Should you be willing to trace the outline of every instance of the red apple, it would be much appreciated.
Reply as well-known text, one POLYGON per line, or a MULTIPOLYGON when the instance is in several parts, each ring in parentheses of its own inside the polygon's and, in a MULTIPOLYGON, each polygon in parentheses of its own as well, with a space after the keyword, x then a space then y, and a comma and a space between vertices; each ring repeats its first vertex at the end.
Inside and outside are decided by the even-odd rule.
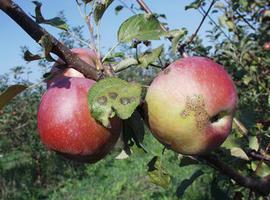
MULTIPOLYGON (((61 65, 65 64, 63 60, 62 59, 58 59, 51 69, 51 73, 55 74, 53 78, 47 82, 47 87, 48 87, 53 83, 60 79, 64 78, 65 77, 84 77, 84 75, 80 72, 74 69, 72 65, 67 68, 63 69, 60 69, 61 65), (62 71, 61 72, 61 73, 58 72, 62 71)), ((70 50, 81 59, 87 63, 91 65, 95 66, 98 68, 100 67, 101 63, 96 52, 96 51, 90 49, 82 48, 74 48, 70 50)))
POLYGON ((149 126, 155 137, 162 143, 178 153, 192 155, 204 154, 216 148, 224 142, 231 130, 232 122, 237 103, 237 93, 233 82, 222 66, 214 62, 210 59, 201 57, 188 57, 179 60, 173 63, 156 77, 149 88, 146 97, 146 104, 149 126))
POLYGON ((71 78, 67 77, 52 84, 44 94, 41 101, 38 112, 38 129, 41 140, 47 147, 66 156, 66 157, 80 161, 95 162, 104 157, 113 147, 119 137, 121 129, 121 120, 114 118, 111 122, 111 128, 107 129, 97 122, 91 115, 88 106, 88 91, 96 81, 88 79, 75 77, 71 78))

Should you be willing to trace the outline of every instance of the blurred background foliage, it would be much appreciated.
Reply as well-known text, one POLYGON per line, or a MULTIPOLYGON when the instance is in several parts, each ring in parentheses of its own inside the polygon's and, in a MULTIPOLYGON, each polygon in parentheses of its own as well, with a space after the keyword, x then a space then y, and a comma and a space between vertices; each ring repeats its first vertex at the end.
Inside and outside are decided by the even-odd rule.
MULTIPOLYGON (((103 160, 93 165, 82 164, 67 160, 44 148, 38 137, 36 121, 37 110, 40 98, 45 89, 44 83, 31 90, 27 90, 17 97, 0 112, 0 199, 88 199, 92 200, 121 199, 186 199, 190 200, 217 199, 268 199, 237 185, 232 181, 203 163, 186 156, 180 156, 168 150, 163 153, 163 146, 156 141, 146 129, 143 145, 150 151, 146 154, 140 149, 131 146, 133 153, 128 159, 119 160, 114 158, 120 153, 119 146, 103 160), (171 179, 170 183, 167 187, 163 188, 150 182, 147 172, 147 164, 153 157, 158 155, 162 159, 162 166, 171 179)), ((239 97, 239 102, 236 116, 248 130, 244 131, 238 126, 234 125, 232 133, 226 142, 214 153, 244 174, 260 177, 270 173, 270 165, 259 160, 249 159, 248 151, 253 150, 269 154, 270 133, 269 129, 270 121, 270 86, 270 47, 266 48, 266 44, 270 44, 270 2, 266 0, 240 0, 226 1, 216 1, 214 8, 209 16, 209 21, 213 28, 208 31, 208 37, 203 39, 198 37, 185 49, 191 55, 198 55, 210 57, 222 64, 231 75, 236 85, 239 97), (208 40, 207 44, 202 40, 208 40)), ((128 81, 136 80, 147 86, 160 69, 154 67, 142 68, 134 66, 117 74, 128 81)), ((30 85, 31 81, 25 78, 31 71, 23 66, 15 66, 9 74, 0 75, 0 92, 4 91, 10 83, 14 83, 30 85)), ((58 38, 71 48, 84 45, 63 31, 58 38)), ((203 15, 209 3, 207 0, 195 0, 186 9, 196 9, 203 15)), ((160 58, 164 65, 173 61, 179 56, 172 53, 169 47, 160 58)), ((135 55, 135 49, 126 45, 122 45, 120 51, 125 52, 125 56, 135 55)), ((40 61, 39 66, 44 72, 48 72, 51 64, 45 61, 40 61)), ((82 40, 81 26, 72 29, 82 40)), ((138 47, 150 49, 154 48, 151 43, 146 46, 138 47)), ((184 43, 192 33, 188 33, 181 42, 184 43)))

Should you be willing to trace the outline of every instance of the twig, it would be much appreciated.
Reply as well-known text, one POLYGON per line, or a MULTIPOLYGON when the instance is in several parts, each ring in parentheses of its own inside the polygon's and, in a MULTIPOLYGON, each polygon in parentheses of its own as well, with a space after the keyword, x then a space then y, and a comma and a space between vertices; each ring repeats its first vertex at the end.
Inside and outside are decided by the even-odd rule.
MULTIPOLYGON (((246 20, 244 16, 236 9, 234 10, 243 21, 254 31, 258 31, 257 30, 254 26, 250 24, 248 20, 246 20)), ((224 1, 228 4, 229 4, 231 3, 226 0, 224 1)))
POLYGON ((255 160, 257 160, 261 161, 261 160, 270 165, 270 155, 267 155, 266 152, 259 152, 254 150, 250 150, 245 153, 249 156, 247 157, 249 157, 255 160))
POLYGON ((128 6, 124 1, 120 0, 118 0, 123 6, 129 10, 134 14, 138 14, 128 6))
POLYGON ((212 1, 208 9, 205 13, 199 25, 194 33, 193 33, 188 41, 182 45, 180 45, 178 49, 180 52, 184 52, 185 47, 189 45, 193 42, 194 39, 197 35, 205 20, 214 4, 215 4, 216 0, 212 0, 212 1))
POLYGON ((200 156, 198 157, 202 159, 212 166, 212 167, 216 169, 221 173, 229 177, 235 181, 238 184, 247 188, 249 188, 254 191, 266 196, 270 193, 270 175, 260 179, 258 179, 254 177, 245 176, 241 174, 236 170, 219 159, 212 155, 203 155, 205 156, 200 156))
MULTIPOLYGON (((233 42, 230 38, 220 26, 213 20, 211 16, 207 15, 207 17, 217 28, 218 26, 218 28, 230 42, 233 43, 233 42)), ((206 12, 203 7, 200 7, 200 9, 198 9, 199 13, 204 16, 206 13, 206 12)))
POLYGON ((0 9, 16 22, 16 23, 37 42, 45 35, 49 36, 51 40, 53 48, 52 47, 52 52, 56 54, 57 55, 69 65, 71 65, 77 70, 84 74, 87 77, 96 80, 100 79, 102 75, 102 73, 96 70, 95 67, 88 64, 79 58, 74 54, 64 45, 51 35, 44 29, 38 24, 34 21, 16 4, 11 0, 0 0, 0 9))
POLYGON ((107 53, 102 59, 102 64, 106 59, 112 52, 116 47, 119 47, 117 46, 121 43, 117 42, 107 53))
POLYGON ((247 129, 239 120, 234 117, 233 120, 233 121, 235 124, 239 129, 244 136, 246 136, 248 134, 248 130, 247 129))

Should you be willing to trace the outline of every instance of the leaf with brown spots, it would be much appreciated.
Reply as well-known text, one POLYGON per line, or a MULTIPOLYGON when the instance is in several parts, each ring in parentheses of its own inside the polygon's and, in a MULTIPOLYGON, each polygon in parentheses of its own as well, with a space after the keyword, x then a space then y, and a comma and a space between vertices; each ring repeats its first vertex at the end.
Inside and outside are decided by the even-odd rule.
POLYGON ((141 86, 136 83, 129 83, 125 81, 118 78, 107 78, 102 80, 101 80, 94 85, 89 92, 88 96, 88 100, 91 113, 94 118, 100 122, 106 127, 110 127, 110 119, 116 115, 122 119, 128 119, 132 114, 140 103, 141 91, 141 86))

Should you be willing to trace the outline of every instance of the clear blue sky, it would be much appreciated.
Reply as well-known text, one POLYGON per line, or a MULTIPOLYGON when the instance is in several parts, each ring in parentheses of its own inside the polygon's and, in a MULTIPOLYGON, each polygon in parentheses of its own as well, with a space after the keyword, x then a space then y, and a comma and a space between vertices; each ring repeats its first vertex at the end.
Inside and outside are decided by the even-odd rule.
MULTIPOLYGON (((11 67, 22 65, 30 67, 33 72, 31 76, 32 81, 35 82, 39 79, 41 74, 38 67, 36 67, 37 63, 36 61, 27 64, 22 58, 20 47, 25 45, 29 47, 32 52, 36 52, 39 48, 38 44, 27 35, 20 27, 1 11, 0 12, 0 39, 1 43, 0 54, 0 75, 8 72, 11 67)), ((166 15, 168 24, 171 29, 185 27, 187 28, 190 34, 194 32, 203 17, 195 10, 191 10, 185 11, 184 9, 185 5, 189 4, 193 0, 144 0, 154 12, 166 15)), ((121 3, 117 0, 114 1, 114 2, 106 12, 102 19, 100 32, 101 34, 101 40, 102 52, 105 52, 116 43, 118 28, 123 21, 133 14, 128 9, 124 9, 117 15, 115 15, 114 8, 121 3)), ((50 18, 54 17, 62 10, 63 10, 70 26, 84 25, 84 22, 78 11, 75 0, 42 0, 42 12, 45 18, 50 18)), ((29 14, 34 14, 34 4, 29 0, 13 0, 18 4, 29 14)), ((205 35, 205 31, 209 26, 206 20, 199 34, 200 35, 205 35)), ((48 26, 44 26, 50 33, 57 36, 57 30, 48 26)), ((132 2, 137 5, 135 0, 121 0, 126 2, 129 6, 132 2)), ((87 36, 87 31, 85 28, 85 35, 87 36)))

